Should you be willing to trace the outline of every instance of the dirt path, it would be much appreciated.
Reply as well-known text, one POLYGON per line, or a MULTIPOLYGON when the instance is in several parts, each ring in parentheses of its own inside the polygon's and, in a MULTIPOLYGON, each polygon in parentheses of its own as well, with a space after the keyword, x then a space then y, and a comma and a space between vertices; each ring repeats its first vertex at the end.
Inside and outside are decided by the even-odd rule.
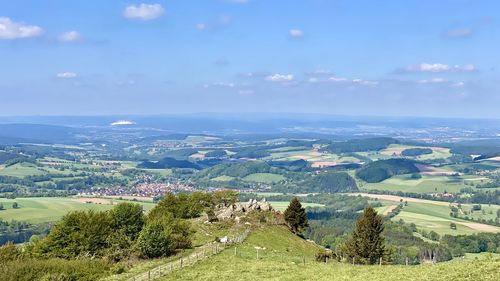
POLYGON ((392 211, 398 207, 398 205, 392 205, 390 206, 389 206, 384 210, 383 215, 385 216, 392 212, 392 211))

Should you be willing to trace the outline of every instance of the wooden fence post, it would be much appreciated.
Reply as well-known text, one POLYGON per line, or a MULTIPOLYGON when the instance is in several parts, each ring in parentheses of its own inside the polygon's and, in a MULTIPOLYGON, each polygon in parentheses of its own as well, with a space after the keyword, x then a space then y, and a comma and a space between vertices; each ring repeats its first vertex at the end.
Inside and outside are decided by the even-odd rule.
POLYGON ((410 265, 409 264, 409 261, 407 256, 406 258, 406 266, 410 265))
POLYGON ((382 266, 382 257, 380 257, 379 264, 379 266, 382 266))
POLYGON ((148 280, 151 280, 151 271, 148 271, 148 280))
POLYGON ((237 256, 237 247, 235 247, 234 250, 234 256, 237 256))

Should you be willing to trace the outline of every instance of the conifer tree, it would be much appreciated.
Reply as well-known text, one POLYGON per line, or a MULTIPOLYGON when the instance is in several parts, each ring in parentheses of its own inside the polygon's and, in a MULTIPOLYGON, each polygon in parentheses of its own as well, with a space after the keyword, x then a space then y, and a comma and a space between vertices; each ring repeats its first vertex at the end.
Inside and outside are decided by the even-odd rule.
POLYGON ((350 238, 344 243, 344 251, 350 261, 354 260, 355 263, 368 264, 374 264, 379 262, 380 258, 383 258, 387 253, 385 246, 385 240, 382 234, 384 228, 383 223, 383 219, 371 206, 366 208, 360 218, 357 220, 355 228, 350 238))
POLYGON ((302 206, 300 202, 296 196, 291 201, 288 207, 284 213, 285 220, 287 224, 291 231, 295 234, 301 234, 304 229, 309 226, 305 210, 302 206))

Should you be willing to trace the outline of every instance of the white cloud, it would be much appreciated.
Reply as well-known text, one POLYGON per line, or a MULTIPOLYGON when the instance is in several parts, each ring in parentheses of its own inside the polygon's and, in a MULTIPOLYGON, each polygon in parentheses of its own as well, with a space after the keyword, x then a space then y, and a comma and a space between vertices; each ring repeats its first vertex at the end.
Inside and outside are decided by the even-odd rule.
POLYGON ((69 31, 67 32, 62 33, 58 36, 58 40, 61 42, 73 42, 78 41, 82 39, 82 37, 80 33, 76 31, 69 31))
POLYGON ((471 36, 473 34, 473 30, 469 28, 454 28, 456 29, 451 29, 445 32, 445 37, 452 38, 462 38, 471 36))
POLYGON ((446 79, 442 78, 431 78, 433 79, 420 80, 419 83, 424 84, 434 84, 446 83, 450 82, 446 79))
POLYGON ((293 75, 289 74, 274 74, 266 77, 265 80, 275 82, 288 82, 293 81, 294 77, 293 75))
POLYGON ((380 83, 378 81, 374 81, 358 79, 353 79, 352 82, 356 84, 359 84, 365 86, 376 86, 380 83))
POLYGON ((30 25, 20 22, 13 22, 10 18, 6 17, 0 17, 0 39, 19 39, 26 38, 35 37, 39 36, 43 34, 43 30, 41 27, 34 25, 30 25))
POLYGON ((78 76, 77 73, 71 72, 61 72, 63 73, 58 73, 57 76, 58 78, 62 78, 67 79, 76 78, 78 76))
POLYGON ((119 120, 114 122, 113 122, 109 125, 114 126, 120 126, 133 125, 137 124, 135 122, 127 120, 119 120))
POLYGON ((409 66, 403 69, 402 72, 428 72, 432 73, 453 72, 471 72, 476 71, 476 67, 472 64, 458 65, 451 66, 446 64, 436 63, 430 64, 432 63, 421 63, 421 64, 409 66))
POLYGON ((327 80, 334 82, 344 82, 348 81, 348 79, 339 77, 331 77, 327 80))
POLYGON ((465 86, 465 83, 461 81, 454 83, 450 86, 453 87, 461 87, 465 86))
POLYGON ((304 36, 304 32, 302 30, 298 29, 292 29, 290 30, 289 31, 289 35, 292 37, 299 38, 304 36))
POLYGON ((143 3, 139 5, 133 5, 126 7, 123 13, 124 17, 131 19, 135 19, 147 21, 148 20, 152 20, 156 19, 160 17, 165 13, 165 9, 159 4, 145 4, 143 3))

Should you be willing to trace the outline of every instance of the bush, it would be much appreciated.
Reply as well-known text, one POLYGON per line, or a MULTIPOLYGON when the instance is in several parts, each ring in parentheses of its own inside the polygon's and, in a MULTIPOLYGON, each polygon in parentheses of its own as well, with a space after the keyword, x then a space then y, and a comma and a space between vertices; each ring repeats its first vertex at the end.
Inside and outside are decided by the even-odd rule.
POLYGON ((20 260, 22 257, 22 251, 11 242, 7 242, 5 245, 0 246, 0 264, 7 262, 20 260))
POLYGON ((98 280, 105 276, 109 270, 109 264, 101 260, 94 260, 82 259, 67 261, 69 260, 57 259, 38 260, 32 259, 24 259, 23 262, 11 261, 3 263, 0 263, 0 275, 2 281, 21 281, 44 280, 68 280, 91 281, 98 280))
POLYGON ((327 259, 330 260, 334 258, 334 256, 333 252, 328 250, 322 249, 315 254, 315 257, 316 261, 321 262, 327 262, 327 259))
POLYGON ((139 250, 142 256, 150 258, 162 257, 163 256, 168 256, 174 253, 176 249, 182 249, 191 247, 191 241, 192 231, 191 233, 189 222, 174 218, 172 215, 167 213, 163 217, 148 221, 148 222, 141 232, 138 239, 137 244, 139 250))

